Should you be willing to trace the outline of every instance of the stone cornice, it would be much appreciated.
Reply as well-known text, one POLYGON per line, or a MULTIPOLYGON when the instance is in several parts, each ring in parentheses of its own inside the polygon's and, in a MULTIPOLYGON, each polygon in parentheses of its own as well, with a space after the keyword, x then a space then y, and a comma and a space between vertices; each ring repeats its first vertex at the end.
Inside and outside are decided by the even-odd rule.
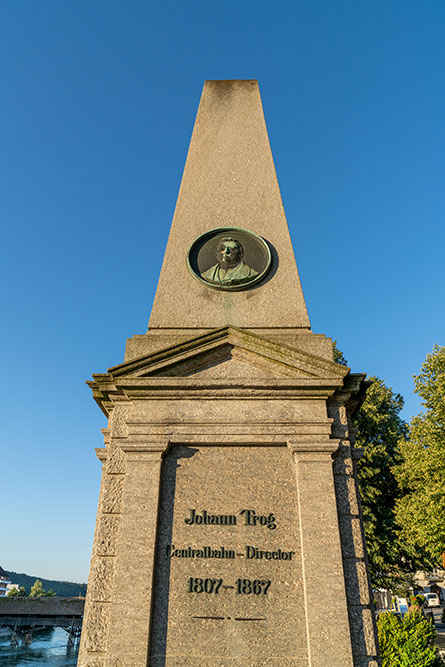
POLYGON ((343 388, 345 376, 349 373, 349 369, 326 359, 280 343, 272 342, 259 336, 231 326, 227 326, 198 336, 187 341, 110 368, 107 373, 93 375, 94 380, 87 383, 92 389, 94 398, 107 416, 118 401, 147 399, 164 400, 203 399, 215 400, 274 399, 293 398, 326 400, 343 388), (224 378, 212 377, 212 371, 204 377, 199 372, 204 368, 211 369, 231 359, 232 349, 243 356, 243 363, 261 370, 258 377, 253 378, 236 376, 224 378))
POLYGON ((345 406, 350 417, 352 417, 362 404, 365 399, 367 390, 371 383, 366 377, 366 373, 350 373, 345 377, 343 386, 337 390, 331 397, 331 401, 345 406))
POLYGON ((263 358, 282 367, 283 374, 302 374, 309 377, 331 377, 342 378, 348 373, 349 369, 334 362, 304 351, 299 350, 282 343, 273 342, 263 337, 232 326, 227 326, 195 337, 182 343, 170 346, 160 351, 149 354, 113 367, 108 369, 108 373, 115 378, 123 376, 176 375, 174 367, 193 359, 213 352, 220 348, 226 348, 235 347, 263 358))
POLYGON ((319 441, 330 437, 333 419, 314 422, 310 421, 291 421, 283 422, 258 420, 254 422, 238 419, 233 423, 212 421, 211 423, 198 421, 180 422, 171 421, 167 424, 162 422, 128 421, 128 438, 161 439, 175 437, 187 437, 191 435, 195 437, 219 437, 223 435, 230 438, 243 436, 271 438, 284 441, 290 438, 295 442, 319 441))
MULTIPOLYGON (((157 460, 169 450, 171 446, 179 445, 191 447, 195 446, 200 448, 205 447, 287 447, 291 453, 300 455, 309 454, 315 454, 330 458, 335 453, 339 445, 339 440, 330 438, 327 434, 308 439, 294 434, 287 435, 268 433, 258 434, 247 432, 243 434, 229 434, 221 432, 216 433, 210 427, 207 434, 181 433, 170 433, 166 438, 165 434, 154 436, 138 436, 115 438, 113 443, 129 456, 138 458, 144 456, 153 460, 157 460)), ((107 456, 106 452, 101 453, 100 460, 104 462, 107 456)))
POLYGON ((286 398, 295 399, 320 399, 327 400, 342 384, 342 379, 290 378, 247 380, 203 380, 191 377, 183 378, 124 378, 116 380, 109 376, 99 375, 94 375, 94 381, 87 382, 93 391, 93 397, 107 416, 114 405, 123 400, 173 400, 196 399, 221 400, 267 399, 274 400, 286 398))

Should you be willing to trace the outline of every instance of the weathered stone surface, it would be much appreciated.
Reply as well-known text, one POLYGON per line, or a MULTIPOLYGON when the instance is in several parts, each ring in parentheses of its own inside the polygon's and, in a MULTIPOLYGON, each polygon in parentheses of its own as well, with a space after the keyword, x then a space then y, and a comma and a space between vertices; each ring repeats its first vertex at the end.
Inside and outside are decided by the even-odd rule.
POLYGON ((102 556, 114 556, 116 553, 116 543, 119 526, 119 517, 111 515, 102 515, 99 519, 99 524, 97 533, 96 544, 97 555, 102 556))
MULTIPOLYGON (((160 667, 165 665, 168 667, 182 667, 186 665, 193 667, 208 667, 215 664, 219 667, 299 667, 300 663, 295 661, 293 657, 288 658, 284 657, 269 657, 265 655, 257 660, 249 660, 247 663, 243 657, 236 660, 222 656, 217 656, 212 652, 208 654, 204 654, 199 658, 189 658, 185 656, 171 656, 166 662, 162 662, 158 659, 153 659, 150 663, 150 667, 160 667)), ((234 642, 239 642, 239 639, 233 632, 231 636, 234 642)), ((206 632, 212 633, 211 627, 206 632)), ((307 662, 302 664, 308 665, 307 662)))
POLYGON ((111 418, 111 422, 113 437, 126 437, 128 432, 127 427, 127 423, 130 409, 128 405, 123 405, 119 404, 114 408, 113 413, 111 418))
POLYGON ((116 561, 114 595, 110 624, 113 630, 110 634, 108 652, 113 659, 121 659, 123 665, 147 665, 154 562, 155 543, 157 527, 161 452, 147 452, 127 452, 127 468, 122 503, 121 523, 119 533, 119 555, 116 561))
POLYGON ((299 517, 305 578, 306 610, 311 659, 313 664, 345 667, 352 664, 351 645, 345 594, 345 581, 341 564, 341 550, 337 519, 334 484, 331 459, 327 454, 297 451, 294 456, 297 463, 297 484, 299 500, 299 517), (320 596, 320 574, 323 570, 330 584, 324 587, 323 596, 320 596))
POLYGON ((88 657, 85 662, 82 663, 84 667, 104 667, 105 665, 105 657, 88 657))
POLYGON ((344 559, 344 566, 346 586, 346 592, 349 603, 353 605, 368 605, 370 602, 370 595, 366 567, 365 563, 361 561, 356 561, 349 559, 344 559))
POLYGON ((229 324, 241 327, 258 328, 309 328, 309 322, 288 231, 263 115, 258 85, 257 81, 207 81, 204 87, 187 159, 164 261, 149 324, 150 329, 215 328, 229 324), (238 292, 219 292, 200 283, 189 273, 186 263, 186 252, 196 238, 210 229, 229 226, 240 227, 255 232, 265 238, 279 258, 268 277, 258 287, 238 292))
POLYGON ((351 458, 339 459, 337 457, 334 461, 334 472, 336 476, 342 475, 347 476, 351 476, 353 473, 353 463, 351 458))
POLYGON ((88 620, 86 627, 86 647, 88 652, 102 652, 106 651, 107 640, 109 624, 109 619, 110 605, 101 603, 94 603, 89 607, 88 620))
POLYGON ((106 469, 108 474, 121 474, 125 473, 125 461, 123 453, 120 447, 111 444, 109 451, 109 455, 107 459, 107 464, 106 469))
POLYGON ((374 625, 371 610, 360 607, 349 606, 349 612, 351 623, 351 630, 354 650, 354 654, 362 657, 367 656, 375 656, 377 651, 376 646, 376 640, 374 630, 374 625))
POLYGON ((299 532, 294 520, 298 505, 292 461, 285 447, 175 447, 165 461, 163 471, 153 617, 151 665, 180 664, 176 655, 179 646, 190 663, 210 664, 211 656, 219 664, 265 664, 267 657, 274 656, 273 665, 287 659, 295 665, 307 665, 307 644, 299 532), (192 545, 197 548, 207 545, 219 550, 222 544, 228 552, 233 551, 233 558, 168 558, 165 551, 170 543, 180 548, 192 545), (190 576, 203 578, 216 577, 233 588, 220 590, 218 595, 189 594, 187 586, 190 576), (190 508, 207 508, 216 515, 229 515, 234 523, 219 525, 188 525, 185 520, 191 515, 190 508), (235 588, 238 578, 271 580, 270 593, 238 595, 235 588), (255 512, 267 518, 273 512, 275 528, 245 525, 246 517, 241 513, 244 508, 255 508, 255 512), (273 553, 280 549, 291 556, 290 560, 247 559, 246 545, 273 553), (270 473, 273 469, 279 484, 271 483, 270 473), (293 623, 283 623, 284 612, 293 623), (261 621, 243 620, 260 617, 261 621), (241 474, 244 484, 238 484, 241 474), (217 620, 203 618, 222 617, 217 620))
POLYGON ((354 473, 353 466, 353 462, 351 457, 346 454, 345 456, 335 456, 333 464, 334 468, 334 475, 345 475, 350 476, 354 473))
POLYGON ((354 479, 351 477, 347 477, 335 476, 335 484, 338 508, 340 513, 347 514, 357 515, 359 511, 358 506, 356 488, 354 479))
MULTIPOLYGON (((310 331, 302 330, 294 331, 285 329, 281 330, 272 328, 262 329, 252 328, 250 331, 271 341, 314 354, 328 360, 333 361, 332 340, 321 334, 315 334, 310 331)), ((173 333, 168 329, 151 330, 145 334, 133 336, 127 340, 124 362, 127 362, 151 353, 163 350, 171 346, 183 343, 197 335, 206 333, 207 329, 192 329, 186 330, 181 333, 173 333)))
POLYGON ((364 548, 360 521, 358 518, 354 518, 344 515, 339 515, 339 521, 340 533, 342 537, 342 550, 344 558, 364 558, 364 548))
POLYGON ((123 488, 124 476, 122 475, 110 475, 110 474, 105 477, 103 482, 104 486, 102 501, 102 513, 120 513, 123 488))
POLYGON ((91 570, 88 587, 89 585, 91 599, 96 602, 105 602, 111 600, 114 572, 114 559, 96 556, 93 560, 91 570))

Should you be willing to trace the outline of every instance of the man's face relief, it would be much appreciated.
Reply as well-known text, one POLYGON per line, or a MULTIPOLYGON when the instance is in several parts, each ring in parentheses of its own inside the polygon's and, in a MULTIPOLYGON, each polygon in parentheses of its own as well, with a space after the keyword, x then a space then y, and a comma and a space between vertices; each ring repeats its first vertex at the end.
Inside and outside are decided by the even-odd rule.
POLYGON ((240 247, 237 241, 222 241, 219 245, 217 251, 217 259, 220 264, 224 267, 228 267, 237 265, 241 260, 241 256, 240 247))

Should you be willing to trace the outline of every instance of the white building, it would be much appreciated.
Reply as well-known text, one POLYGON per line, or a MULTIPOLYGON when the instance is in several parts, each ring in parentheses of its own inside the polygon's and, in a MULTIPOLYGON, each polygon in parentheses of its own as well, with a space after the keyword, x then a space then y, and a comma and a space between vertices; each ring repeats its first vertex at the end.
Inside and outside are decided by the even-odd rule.
POLYGON ((14 588, 18 589, 19 588, 18 584, 12 584, 9 575, 0 566, 0 597, 4 597, 4 596, 8 595, 9 591, 14 588))

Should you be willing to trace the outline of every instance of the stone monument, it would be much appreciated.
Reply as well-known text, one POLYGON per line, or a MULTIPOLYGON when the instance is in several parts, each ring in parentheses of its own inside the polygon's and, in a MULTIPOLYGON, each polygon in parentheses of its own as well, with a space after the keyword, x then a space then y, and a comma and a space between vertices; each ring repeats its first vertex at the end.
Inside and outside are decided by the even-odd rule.
POLYGON ((89 381, 95 399, 110 421, 104 430, 105 447, 97 450, 103 472, 79 660, 80 667, 247 666, 376 667, 379 663, 356 474, 356 450, 350 416, 364 398, 365 376, 333 362, 332 340, 311 331, 270 150, 257 81, 205 82, 147 333, 128 339, 124 362, 89 381))

